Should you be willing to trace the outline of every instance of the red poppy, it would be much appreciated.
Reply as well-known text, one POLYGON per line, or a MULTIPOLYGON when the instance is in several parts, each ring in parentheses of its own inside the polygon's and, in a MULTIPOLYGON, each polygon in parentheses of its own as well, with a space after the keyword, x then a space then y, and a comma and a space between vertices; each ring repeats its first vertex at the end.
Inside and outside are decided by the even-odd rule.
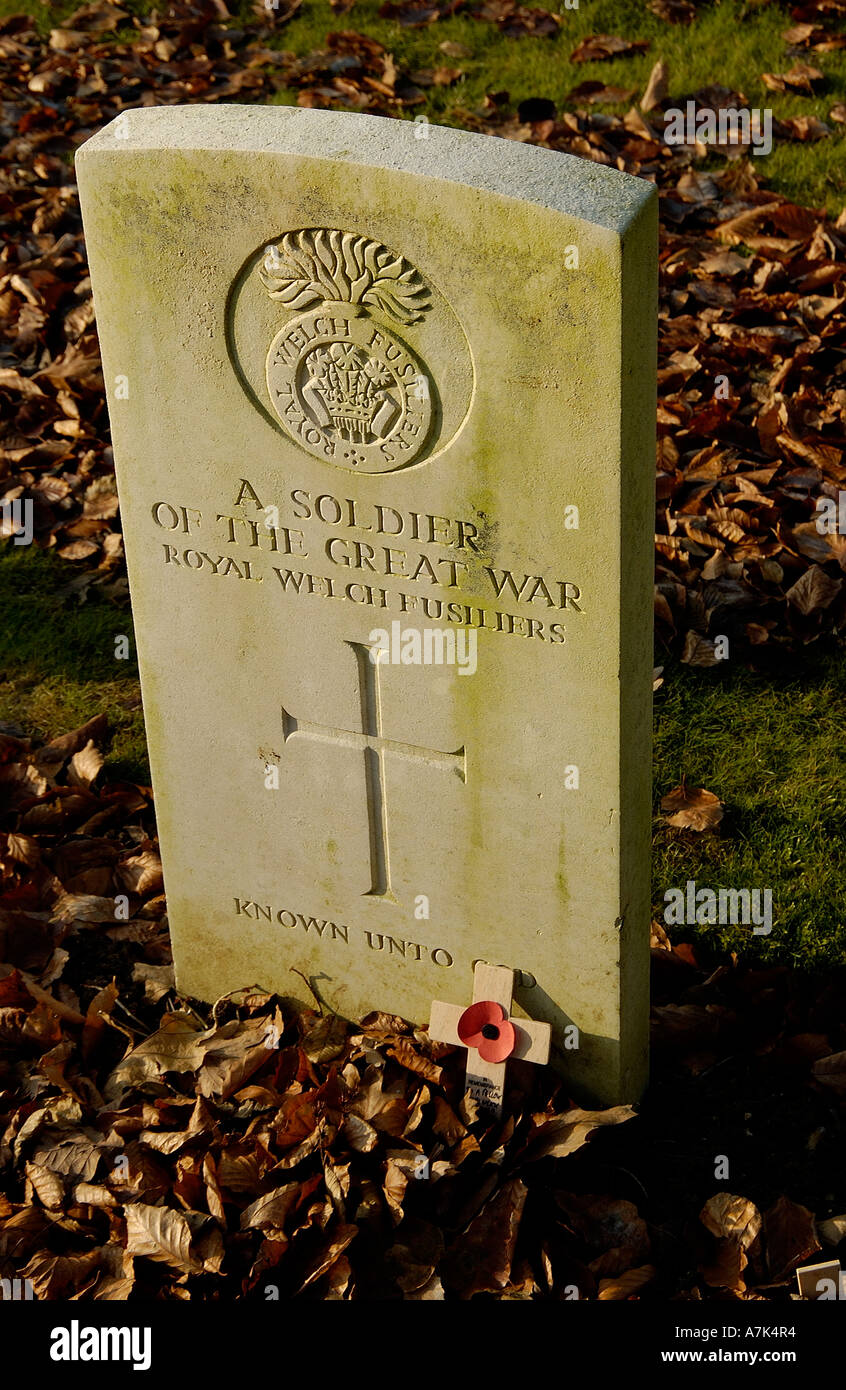
POLYGON ((498 1003, 491 1001, 481 1001, 471 1005, 460 1017, 457 1027, 458 1036, 465 1046, 475 1048, 483 1059, 490 1063, 503 1063, 513 1053, 516 1043, 516 1033, 513 1025, 507 1018, 506 1010, 498 1003))

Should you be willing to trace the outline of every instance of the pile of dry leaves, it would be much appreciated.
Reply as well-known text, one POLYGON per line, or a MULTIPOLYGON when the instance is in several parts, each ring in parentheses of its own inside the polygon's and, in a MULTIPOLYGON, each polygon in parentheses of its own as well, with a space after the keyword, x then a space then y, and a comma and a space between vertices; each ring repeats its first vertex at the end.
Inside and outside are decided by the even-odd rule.
POLYGON ((504 1119, 493 1123, 463 1099, 463 1052, 429 1041, 426 1030, 384 1013, 354 1023, 314 1010, 297 1012, 254 987, 208 1007, 175 995, 149 789, 101 782, 103 719, 37 748, 13 732, 0 735, 0 981, 0 1278, 29 1279, 38 1299, 223 1299, 309 1296, 321 1299, 627 1299, 788 1299, 795 1266, 846 1233, 846 1183, 841 1157, 846 1129, 846 978, 815 981, 785 969, 701 968, 689 944, 673 948, 661 928, 654 933, 653 1081, 639 1115, 628 1105, 597 1112, 577 1108, 551 1070, 512 1063, 504 1119))

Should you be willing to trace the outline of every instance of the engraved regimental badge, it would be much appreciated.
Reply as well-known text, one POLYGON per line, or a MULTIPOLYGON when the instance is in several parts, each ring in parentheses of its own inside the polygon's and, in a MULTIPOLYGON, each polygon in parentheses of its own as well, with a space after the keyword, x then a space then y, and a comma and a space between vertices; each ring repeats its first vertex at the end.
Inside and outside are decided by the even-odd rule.
POLYGON ((434 456, 452 440, 465 421, 473 391, 473 366, 466 338, 448 302, 407 258, 364 233, 314 227, 291 230, 262 246, 246 264, 233 288, 228 307, 229 354, 250 398, 284 436, 311 455, 352 471, 374 474, 396 470, 434 456), (263 333, 265 358, 258 357, 263 333))
POLYGON ((428 370, 396 333, 396 325, 411 325, 429 309, 430 295, 414 267, 368 238, 334 230, 312 229, 289 233, 267 249, 259 273, 269 295, 290 309, 307 311, 289 319, 272 340, 265 367, 271 404, 288 432, 310 453, 369 472, 387 471, 413 459, 427 441, 432 413, 432 384, 428 370))

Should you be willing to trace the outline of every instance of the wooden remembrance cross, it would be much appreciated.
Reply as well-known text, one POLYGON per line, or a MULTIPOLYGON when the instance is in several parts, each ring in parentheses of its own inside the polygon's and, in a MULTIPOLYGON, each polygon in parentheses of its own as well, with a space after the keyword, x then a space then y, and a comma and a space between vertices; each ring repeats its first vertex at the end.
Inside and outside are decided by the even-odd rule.
POLYGON ((510 1057, 544 1065, 549 1060, 551 1025, 521 1018, 517 1020, 510 1017, 514 978, 514 970, 477 961, 474 972, 473 1003, 468 1009, 440 1001, 433 1001, 428 1032, 432 1039, 467 1048, 466 1092, 483 1108, 499 1117, 503 1105, 506 1062, 510 1057))

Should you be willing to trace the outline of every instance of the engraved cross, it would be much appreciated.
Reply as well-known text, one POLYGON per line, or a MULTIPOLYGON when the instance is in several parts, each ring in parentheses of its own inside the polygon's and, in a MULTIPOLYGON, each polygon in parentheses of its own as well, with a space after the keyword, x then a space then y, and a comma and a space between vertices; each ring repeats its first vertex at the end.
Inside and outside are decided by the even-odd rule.
POLYGON ((384 648, 351 641, 346 643, 353 651, 358 665, 361 726, 359 731, 344 730, 298 719, 282 708, 284 741, 298 736, 363 751, 368 814, 371 868, 371 886, 365 896, 381 897, 392 902, 398 902, 391 885, 385 759, 387 755, 418 759, 457 775, 462 782, 466 782, 466 758, 464 746, 451 752, 386 739, 382 731, 382 705, 378 663, 384 654, 384 648))

